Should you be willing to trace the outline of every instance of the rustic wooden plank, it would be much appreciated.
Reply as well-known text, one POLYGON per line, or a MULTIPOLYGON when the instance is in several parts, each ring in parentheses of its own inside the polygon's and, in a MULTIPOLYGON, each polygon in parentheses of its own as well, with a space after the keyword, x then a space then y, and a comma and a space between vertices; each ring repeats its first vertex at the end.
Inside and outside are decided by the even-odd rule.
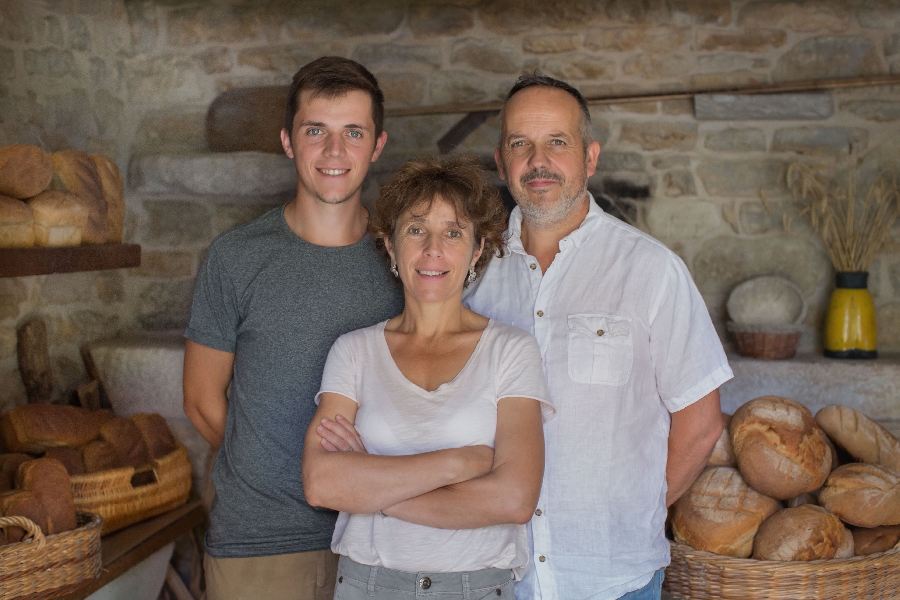
POLYGON ((449 153, 479 127, 490 117, 499 114, 499 111, 483 111, 469 113, 459 121, 446 133, 438 140, 437 145, 440 153, 445 154, 449 153))
POLYGON ((70 247, 40 248, 0 248, 0 277, 16 277, 34 275, 135 267, 140 266, 140 246, 136 244, 127 244, 110 243, 85 245, 70 247))
POLYGON ((39 317, 35 317, 19 325, 17 329, 17 352, 19 368, 29 403, 37 403, 48 402, 52 401, 53 383, 45 321, 39 317))

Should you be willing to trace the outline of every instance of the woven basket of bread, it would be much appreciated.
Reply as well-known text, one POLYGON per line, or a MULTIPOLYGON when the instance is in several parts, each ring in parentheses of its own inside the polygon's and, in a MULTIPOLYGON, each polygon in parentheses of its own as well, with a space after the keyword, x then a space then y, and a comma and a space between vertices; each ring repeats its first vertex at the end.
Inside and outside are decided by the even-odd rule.
POLYGON ((769 561, 737 558, 696 550, 686 545, 670 541, 671 563, 666 569, 664 587, 673 597, 688 600, 726 600, 749 599, 772 600, 842 600, 867 598, 876 599, 900 598, 900 544, 887 552, 851 558, 797 562, 769 561))
POLYGON ((0 518, 0 527, 18 526, 24 529, 29 540, 0 546, 0 600, 10 600, 14 598, 26 598, 30 600, 45 600, 66 595, 86 585, 101 575, 101 545, 100 540, 102 521, 100 515, 79 513, 77 517, 78 528, 46 537, 32 520, 17 516, 0 518))
POLYGON ((140 468, 124 467, 71 477, 76 507, 79 511, 97 513, 103 517, 102 534, 107 534, 178 507, 187 501, 191 487, 191 466, 186 448, 180 444, 175 451, 140 468))

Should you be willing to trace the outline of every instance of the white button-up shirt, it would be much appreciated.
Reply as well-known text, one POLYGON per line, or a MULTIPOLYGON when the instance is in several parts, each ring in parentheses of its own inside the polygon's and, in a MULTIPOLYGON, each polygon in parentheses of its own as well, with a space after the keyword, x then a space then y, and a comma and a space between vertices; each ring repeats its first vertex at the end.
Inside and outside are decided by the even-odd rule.
POLYGON ((546 454, 544 479, 538 508, 530 524, 533 543, 532 561, 525 579, 515 586, 518 599, 566 600, 615 598, 648 584, 654 572, 669 563, 669 545, 664 536, 667 446, 671 414, 707 395, 733 376, 705 305, 683 262, 660 242, 604 213, 591 198, 589 212, 581 226, 559 242, 559 252, 545 274, 521 244, 521 210, 514 209, 510 218, 509 255, 493 260, 477 283, 468 290, 465 303, 476 312, 522 328, 537 337, 548 385, 558 412, 556 418, 545 425, 546 454))

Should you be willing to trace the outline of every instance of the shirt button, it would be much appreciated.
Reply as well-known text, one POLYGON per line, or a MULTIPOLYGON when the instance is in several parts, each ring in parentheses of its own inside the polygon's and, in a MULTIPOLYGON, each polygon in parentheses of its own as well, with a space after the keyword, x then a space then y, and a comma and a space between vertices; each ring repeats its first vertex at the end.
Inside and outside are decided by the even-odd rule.
POLYGON ((536 314, 537 314, 538 317, 542 317, 544 316, 544 312, 542 310, 538 310, 536 314))
POLYGON ((532 263, 529 265, 531 270, 536 270, 537 266, 535 263, 532 263))
POLYGON ((541 562, 545 562, 546 560, 545 556, 541 555, 540 557, 539 555, 539 561, 541 562))
POLYGON ((605 332, 603 332, 605 331, 601 329, 597 331, 597 335, 599 336, 603 336, 605 332))
POLYGON ((542 514, 542 513, 541 509, 537 509, 535 512, 536 517, 537 516, 541 516, 542 514))

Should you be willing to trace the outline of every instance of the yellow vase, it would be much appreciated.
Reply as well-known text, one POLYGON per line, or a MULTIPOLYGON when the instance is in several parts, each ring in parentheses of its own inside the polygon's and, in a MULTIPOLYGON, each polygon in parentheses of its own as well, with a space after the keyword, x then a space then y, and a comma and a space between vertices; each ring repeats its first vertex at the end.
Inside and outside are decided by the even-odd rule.
POLYGON ((825 343, 824 356, 834 358, 856 358, 871 359, 877 357, 877 333, 875 309, 871 295, 867 287, 868 272, 838 272, 837 277, 837 286, 832 295, 825 323, 825 343))

